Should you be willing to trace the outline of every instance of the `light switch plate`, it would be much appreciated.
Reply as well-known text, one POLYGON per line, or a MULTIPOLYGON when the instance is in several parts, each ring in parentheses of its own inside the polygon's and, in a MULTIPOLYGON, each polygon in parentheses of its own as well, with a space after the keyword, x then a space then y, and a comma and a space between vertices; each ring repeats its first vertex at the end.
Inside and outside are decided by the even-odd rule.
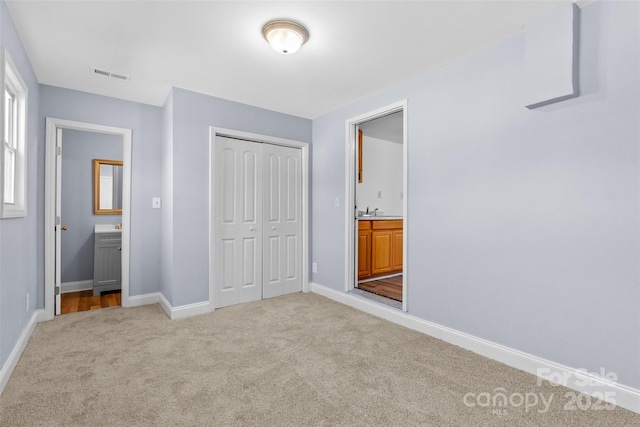
POLYGON ((160 209, 161 207, 161 198, 159 197, 156 197, 152 198, 152 208, 155 209, 160 209))

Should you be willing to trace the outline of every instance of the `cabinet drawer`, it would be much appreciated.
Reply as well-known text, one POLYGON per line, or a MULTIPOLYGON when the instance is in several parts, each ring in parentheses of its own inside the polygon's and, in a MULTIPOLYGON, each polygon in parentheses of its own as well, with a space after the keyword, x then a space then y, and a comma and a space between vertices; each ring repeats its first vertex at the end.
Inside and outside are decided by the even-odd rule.
POLYGON ((376 220, 370 222, 374 223, 372 225, 373 230, 380 230, 399 229, 403 229, 403 220, 376 220))
POLYGON ((368 220, 359 220, 358 223, 358 230, 361 231, 366 230, 370 230, 372 221, 368 220))
POLYGON ((102 243, 103 242, 120 242, 121 240, 121 233, 97 233, 95 234, 96 238, 96 242, 102 243))

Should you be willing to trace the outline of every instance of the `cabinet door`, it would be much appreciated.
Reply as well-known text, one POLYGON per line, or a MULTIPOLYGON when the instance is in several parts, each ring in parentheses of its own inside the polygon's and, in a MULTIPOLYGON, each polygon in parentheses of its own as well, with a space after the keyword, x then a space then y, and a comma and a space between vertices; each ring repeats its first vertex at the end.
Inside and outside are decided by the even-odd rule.
POLYGON ((392 268, 392 230, 376 230, 372 232, 372 257, 371 274, 374 275, 391 272, 392 268))
POLYGON ((98 236, 96 241, 94 260, 94 286, 103 286, 112 285, 116 286, 121 284, 121 238, 111 238, 104 236, 98 236))
POLYGON ((403 230, 394 230, 392 233, 392 271, 397 272, 401 272, 403 269, 403 230))
POLYGON ((372 235, 371 231, 360 231, 358 234, 358 278, 361 279, 371 276, 371 241, 372 235))

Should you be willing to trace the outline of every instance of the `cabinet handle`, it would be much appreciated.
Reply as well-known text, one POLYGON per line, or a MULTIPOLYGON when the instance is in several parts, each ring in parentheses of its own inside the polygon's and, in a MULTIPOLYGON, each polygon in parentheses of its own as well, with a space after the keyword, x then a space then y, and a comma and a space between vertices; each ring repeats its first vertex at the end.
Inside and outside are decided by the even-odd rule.
POLYGON ((249 227, 249 231, 254 231, 254 227, 249 227))
POLYGON ((61 226, 61 230, 64 231, 68 230, 67 229, 67 226, 61 226))
POLYGON ((276 227, 274 226, 272 226, 272 230, 276 230, 276 227))
POLYGON ((121 247, 117 250, 121 251, 123 249, 121 247))

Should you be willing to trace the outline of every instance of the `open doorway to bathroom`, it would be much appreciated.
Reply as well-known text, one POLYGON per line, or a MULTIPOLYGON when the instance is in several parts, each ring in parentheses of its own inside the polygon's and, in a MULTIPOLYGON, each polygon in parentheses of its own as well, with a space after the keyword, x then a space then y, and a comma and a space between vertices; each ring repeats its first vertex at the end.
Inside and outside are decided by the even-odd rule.
POLYGON ((71 129, 63 129, 61 135, 61 185, 60 189, 61 211, 60 255, 61 291, 60 315, 121 305, 121 244, 122 224, 123 138, 118 135, 71 129))
POLYGON ((46 121, 45 195, 45 320, 50 320, 62 312, 63 296, 78 299, 65 302, 67 312, 99 308, 116 305, 129 306, 129 257, 130 251, 132 130, 128 129, 48 117, 46 121), (109 152, 97 152, 98 146, 108 145, 109 152), (84 294, 68 295, 75 292, 84 294), (78 146, 74 149, 74 140, 78 146))
POLYGON ((406 103, 400 103, 347 122, 349 135, 353 142, 353 163, 349 162, 349 189, 348 194, 355 208, 349 219, 349 235, 352 240, 349 244, 350 264, 354 269, 349 271, 348 291, 393 307, 406 310, 406 226, 406 103))

